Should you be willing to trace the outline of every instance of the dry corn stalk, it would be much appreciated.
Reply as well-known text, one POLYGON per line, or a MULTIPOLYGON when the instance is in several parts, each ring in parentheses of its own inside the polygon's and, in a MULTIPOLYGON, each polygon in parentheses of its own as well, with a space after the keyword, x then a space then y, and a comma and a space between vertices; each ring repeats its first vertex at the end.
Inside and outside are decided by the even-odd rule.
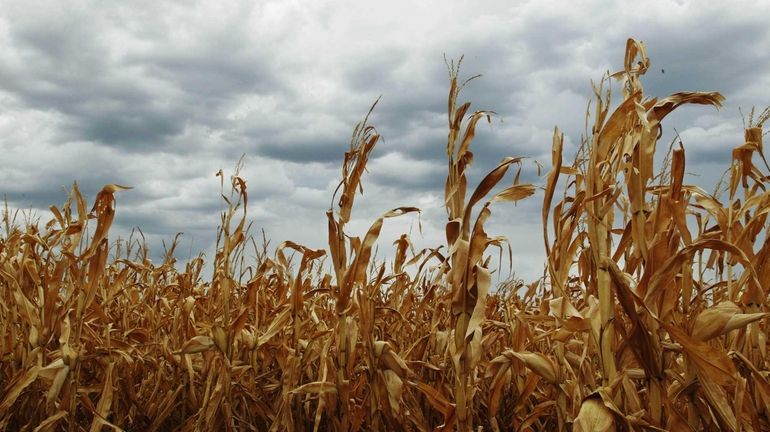
POLYGON ((286 240, 271 252, 270 243, 250 241, 245 180, 236 174, 230 179, 211 279, 204 279, 202 255, 181 266, 174 260, 175 239, 158 265, 151 262, 140 230, 126 241, 108 243, 118 185, 107 185, 97 196, 91 211, 75 184, 65 205, 50 208, 52 217, 45 225, 19 220, 6 210, 0 240, 0 429, 42 431, 75 430, 383 430, 431 431, 436 430, 723 430, 758 431, 770 429, 770 388, 767 349, 770 242, 766 241, 770 201, 767 163, 763 151, 763 128, 770 112, 750 113, 743 142, 734 149, 722 192, 709 193, 686 182, 686 142, 673 145, 659 171, 652 167, 663 118, 685 102, 720 106, 719 93, 677 93, 661 100, 644 96, 641 80, 650 62, 641 43, 629 40, 623 70, 613 76, 623 83, 622 100, 612 112, 610 94, 598 88, 593 124, 573 162, 565 161, 563 137, 556 129, 542 210, 548 276, 531 284, 509 279, 493 290, 487 247, 502 246, 503 239, 489 236, 484 229, 493 201, 517 201, 533 194, 534 186, 518 183, 494 190, 517 158, 504 158, 467 197, 467 172, 473 158, 470 148, 477 123, 490 115, 484 111, 468 114, 469 104, 458 105, 457 68, 450 74, 446 246, 415 251, 408 235, 399 236, 392 267, 376 261, 374 248, 386 219, 418 211, 406 206, 386 212, 359 238, 346 231, 362 176, 380 135, 365 121, 356 129, 344 160, 338 207, 328 212, 329 248, 324 252, 286 240))

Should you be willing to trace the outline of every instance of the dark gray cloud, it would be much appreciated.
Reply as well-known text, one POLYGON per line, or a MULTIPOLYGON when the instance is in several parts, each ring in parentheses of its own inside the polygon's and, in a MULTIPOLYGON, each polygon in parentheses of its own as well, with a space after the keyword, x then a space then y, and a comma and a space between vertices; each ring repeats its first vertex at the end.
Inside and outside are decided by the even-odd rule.
MULTIPOLYGON (((382 136, 363 181, 365 194, 357 199, 350 232, 363 234, 373 219, 394 206, 415 205, 423 208, 421 234, 413 217, 388 221, 383 229, 382 252, 402 231, 412 231, 418 247, 441 243, 446 214, 442 207, 446 160, 448 74, 443 57, 456 60, 464 53, 462 76, 484 75, 467 86, 461 97, 472 102, 472 108, 496 111, 492 124, 479 124, 473 148, 475 160, 469 176, 472 186, 504 156, 526 156, 521 178, 540 184, 533 161, 548 164, 554 125, 566 133, 565 155, 570 158, 584 130, 586 105, 592 96, 590 81, 621 68, 626 38, 644 39, 654 65, 643 81, 650 96, 688 90, 720 90, 728 99, 723 110, 688 106, 665 120, 663 147, 679 132, 687 151, 689 180, 710 190, 743 136, 737 107, 765 106, 770 98, 770 59, 765 54, 770 34, 765 22, 770 10, 766 2, 701 3, 670 0, 611 5, 597 0, 573 3, 538 1, 487 3, 483 6, 426 2, 367 4, 323 1, 310 4, 241 1, 184 3, 146 0, 132 5, 87 1, 63 5, 6 2, 0 12, 0 128, 2 191, 13 208, 33 208, 42 214, 65 199, 64 190, 76 180, 89 201, 106 182, 134 186, 119 195, 115 234, 125 237, 138 225, 155 253, 178 232, 184 232, 182 248, 211 252, 223 203, 217 171, 224 167, 227 177, 242 154, 247 154, 241 175, 249 182, 249 217, 277 243, 286 238, 316 247, 325 246, 325 213, 340 176, 340 164, 353 128, 379 96, 383 96, 370 119, 382 136)), ((543 272, 538 198, 516 205, 495 205, 488 232, 508 235, 515 247, 517 273, 529 279, 543 272)))

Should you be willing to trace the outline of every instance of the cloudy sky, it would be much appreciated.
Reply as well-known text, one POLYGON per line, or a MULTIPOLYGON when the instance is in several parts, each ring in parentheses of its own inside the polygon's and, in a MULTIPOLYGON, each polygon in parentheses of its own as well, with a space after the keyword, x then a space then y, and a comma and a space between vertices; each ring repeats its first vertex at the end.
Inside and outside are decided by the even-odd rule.
MULTIPOLYGON (((440 245, 446 214, 441 206, 445 165, 447 71, 443 59, 464 56, 463 75, 484 74, 463 93, 473 106, 498 112, 491 126, 480 127, 475 147, 475 177, 491 169, 504 155, 527 156, 523 175, 541 186, 533 161, 549 162, 553 126, 564 129, 570 149, 583 131, 585 108, 591 94, 590 80, 621 68, 626 38, 645 40, 653 66, 644 82, 648 94, 663 96, 679 90, 719 90, 728 98, 724 110, 687 106, 664 123, 667 135, 679 130, 688 152, 689 181, 711 188, 728 161, 731 148, 743 141, 739 109, 770 104, 770 26, 770 2, 622 1, 501 1, 479 2, 415 1, 362 2, 358 1, 99 1, 37 2, 0 0, 0 190, 11 208, 33 209, 46 221, 48 205, 63 203, 66 188, 76 180, 90 201, 105 183, 132 185, 135 189, 120 193, 113 237, 128 234, 133 226, 141 227, 157 257, 162 241, 184 232, 178 256, 182 261, 202 250, 210 256, 222 205, 216 173, 221 167, 229 175, 241 155, 246 154, 243 176, 249 183, 251 219, 275 241, 290 240, 323 248, 326 232, 325 212, 340 176, 340 162, 353 128, 380 94, 382 98, 371 119, 384 138, 375 151, 349 229, 360 236, 374 219, 389 208, 405 205, 423 208, 421 235, 414 217, 385 223, 382 247, 411 229, 416 247, 440 245)), ((515 250, 515 274, 529 280, 541 275, 543 258, 538 198, 514 205, 496 204, 487 232, 508 236, 515 250)))

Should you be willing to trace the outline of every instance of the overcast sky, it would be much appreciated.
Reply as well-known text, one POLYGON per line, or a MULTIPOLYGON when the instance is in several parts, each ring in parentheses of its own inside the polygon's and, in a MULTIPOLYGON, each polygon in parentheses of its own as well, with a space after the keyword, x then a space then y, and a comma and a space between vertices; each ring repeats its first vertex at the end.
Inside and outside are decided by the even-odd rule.
MULTIPOLYGON (((503 156, 526 156, 525 177, 541 186, 533 161, 549 163, 552 130, 557 125, 567 133, 568 149, 579 140, 591 91, 590 81, 621 68, 626 38, 632 37, 645 41, 653 66, 644 81, 648 94, 662 96, 677 91, 718 90, 728 98, 724 109, 685 107, 663 124, 669 136, 676 127, 687 150, 689 181, 710 188, 729 160, 731 148, 743 142, 739 109, 770 104, 770 2, 610 1, 453 2, 443 1, 225 1, 191 2, 137 1, 49 2, 0 0, 0 190, 12 208, 35 209, 45 222, 49 205, 64 202, 64 188, 77 181, 90 203, 103 184, 116 183, 135 187, 119 194, 113 238, 139 226, 158 256, 161 242, 183 231, 178 257, 185 261, 190 250, 211 253, 222 204, 216 173, 221 167, 228 176, 241 155, 246 154, 243 176, 248 181, 250 219, 277 244, 285 239, 320 248, 326 245, 326 210, 340 177, 340 163, 353 128, 380 94, 382 98, 370 120, 385 139, 376 148, 349 226, 350 234, 361 235, 378 215, 396 206, 417 206, 423 210, 421 235, 414 217, 385 223, 382 248, 411 228, 416 248, 441 244, 446 214, 442 205, 445 170, 447 70, 443 59, 465 55, 462 75, 484 74, 467 88, 463 98, 473 102, 473 108, 495 110, 499 115, 490 126, 481 126, 475 146, 477 176, 490 170, 503 156)), ((514 271, 529 281, 543 273, 539 197, 517 205, 495 204, 487 232, 508 236, 514 248, 514 271)))

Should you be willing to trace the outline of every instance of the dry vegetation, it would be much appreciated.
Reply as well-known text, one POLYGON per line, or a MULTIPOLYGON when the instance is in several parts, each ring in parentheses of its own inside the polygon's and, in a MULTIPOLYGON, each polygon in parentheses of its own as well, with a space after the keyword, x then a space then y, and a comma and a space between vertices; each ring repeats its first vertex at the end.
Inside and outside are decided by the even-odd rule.
POLYGON ((663 99, 645 97, 640 79, 650 64, 642 44, 629 39, 624 70, 604 78, 595 91, 585 140, 572 163, 562 160, 562 135, 556 130, 541 214, 548 275, 529 285, 510 283, 493 290, 488 247, 504 247, 504 239, 487 235, 484 225, 497 201, 518 201, 534 194, 535 186, 517 181, 507 188, 496 187, 519 158, 506 158, 473 189, 466 182, 476 124, 489 116, 458 103, 457 67, 450 66, 446 246, 414 252, 406 234, 395 241, 395 260, 386 266, 373 262, 372 248, 386 219, 420 210, 406 206, 386 212, 363 234, 345 230, 367 162, 380 136, 364 121, 355 131, 344 161, 336 208, 328 211, 328 250, 314 250, 286 241, 273 251, 248 241, 246 181, 233 175, 210 280, 202 280, 203 258, 195 258, 180 272, 170 252, 163 264, 153 265, 133 242, 118 247, 107 240, 119 187, 109 184, 97 196, 91 212, 76 186, 46 226, 6 224, 0 252, 0 430, 250 430, 297 431, 414 430, 509 431, 710 430, 757 431, 770 429, 770 387, 766 349, 770 244, 765 242, 770 204, 768 173, 762 147, 762 125, 769 113, 748 120, 744 143, 735 148, 723 186, 714 195, 684 182, 685 150, 671 148, 659 173, 653 171, 653 160, 663 117, 682 104, 721 105, 719 93, 677 93, 663 99), (612 78, 621 81, 622 97, 612 112, 607 84, 612 78), (253 248, 257 264, 246 265, 253 248))

